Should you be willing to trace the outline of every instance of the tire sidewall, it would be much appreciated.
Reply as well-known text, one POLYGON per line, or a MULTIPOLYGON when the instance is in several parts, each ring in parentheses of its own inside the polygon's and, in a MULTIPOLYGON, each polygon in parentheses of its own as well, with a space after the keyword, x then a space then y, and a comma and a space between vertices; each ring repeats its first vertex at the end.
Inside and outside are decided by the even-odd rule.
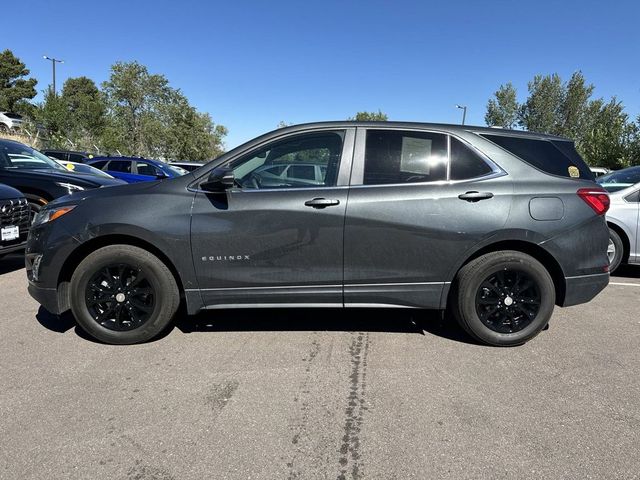
POLYGON ((506 257, 491 259, 472 275, 460 291, 459 298, 460 313, 465 317, 467 326, 473 335, 482 341, 492 345, 501 346, 521 345, 535 336, 546 326, 553 312, 555 304, 555 290, 553 281, 547 270, 536 260, 524 255, 510 255, 506 257), (529 275, 532 280, 536 282, 540 292, 541 302, 538 313, 532 322, 526 327, 518 332, 505 334, 493 331, 480 320, 476 310, 476 296, 481 284, 489 277, 501 270, 519 270, 529 275))
POLYGON ((118 248, 118 246, 111 246, 102 248, 86 257, 80 264, 74 273, 71 280, 71 305, 72 311, 79 325, 90 335, 103 342, 115 344, 127 344, 138 343, 150 340, 157 335, 168 325, 175 310, 173 303, 172 294, 166 294, 176 288, 175 283, 168 278, 158 259, 142 249, 136 249, 142 254, 137 254, 130 248, 118 248), (154 308, 148 320, 141 326, 129 331, 114 331, 103 326, 93 319, 86 305, 85 297, 88 282, 101 268, 119 263, 124 263, 141 269, 154 290, 155 299, 154 308))
POLYGON ((624 248, 622 240, 617 232, 609 227, 609 239, 613 242, 615 249, 615 255, 613 260, 610 264, 609 270, 612 274, 620 266, 624 252, 624 248))

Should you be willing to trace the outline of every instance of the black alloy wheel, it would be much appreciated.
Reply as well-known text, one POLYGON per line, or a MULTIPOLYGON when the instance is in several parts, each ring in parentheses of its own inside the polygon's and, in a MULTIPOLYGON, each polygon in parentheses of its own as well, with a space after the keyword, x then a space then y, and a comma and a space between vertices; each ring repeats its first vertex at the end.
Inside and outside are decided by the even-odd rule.
POLYGON ((482 323, 492 330, 499 333, 512 333, 520 331, 530 325, 537 315, 540 309, 541 299, 540 288, 528 274, 520 270, 508 270, 504 269, 496 272, 488 276, 481 284, 476 294, 476 311, 482 323))
POLYGON ((522 345, 535 336, 547 326, 553 312, 556 300, 555 284, 547 267, 535 258, 523 252, 510 250, 487 253, 471 261, 460 269, 453 284, 449 299, 449 304, 457 321, 464 330, 475 339, 487 344, 497 346, 511 346, 522 345))
POLYGON ((169 326, 180 303, 180 293, 174 276, 166 264, 151 252, 132 245, 115 244, 99 248, 82 260, 72 274, 70 286, 70 304, 72 312, 80 327, 93 337, 103 342, 113 344, 129 344, 145 342, 156 337, 169 326))
POLYGON ((154 309, 157 294, 154 287, 143 270, 136 266, 120 263, 105 266, 98 270, 88 282, 85 294, 86 306, 90 314, 95 321, 107 329, 118 331, 128 331, 142 326, 149 318, 154 309))

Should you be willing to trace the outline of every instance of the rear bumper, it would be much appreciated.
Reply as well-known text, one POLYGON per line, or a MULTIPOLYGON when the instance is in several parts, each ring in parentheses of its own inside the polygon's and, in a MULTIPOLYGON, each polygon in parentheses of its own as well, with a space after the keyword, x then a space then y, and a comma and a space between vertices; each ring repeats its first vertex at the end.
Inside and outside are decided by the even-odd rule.
POLYGON ((609 273, 602 273, 600 274, 586 275, 570 277, 565 277, 565 292, 564 301, 561 306, 564 307, 576 305, 588 302, 601 292, 609 284, 609 273))

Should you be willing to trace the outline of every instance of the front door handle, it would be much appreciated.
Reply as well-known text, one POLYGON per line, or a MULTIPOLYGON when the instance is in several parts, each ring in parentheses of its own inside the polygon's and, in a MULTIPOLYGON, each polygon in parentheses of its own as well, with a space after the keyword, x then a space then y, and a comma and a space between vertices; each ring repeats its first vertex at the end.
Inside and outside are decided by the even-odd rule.
POLYGON ((340 201, 336 199, 315 198, 305 202, 305 206, 312 207, 318 209, 326 208, 326 207, 339 205, 340 201))
POLYGON ((493 193, 489 192, 470 191, 465 193, 458 196, 459 199, 465 200, 471 202, 476 202, 481 200, 493 198, 493 193))

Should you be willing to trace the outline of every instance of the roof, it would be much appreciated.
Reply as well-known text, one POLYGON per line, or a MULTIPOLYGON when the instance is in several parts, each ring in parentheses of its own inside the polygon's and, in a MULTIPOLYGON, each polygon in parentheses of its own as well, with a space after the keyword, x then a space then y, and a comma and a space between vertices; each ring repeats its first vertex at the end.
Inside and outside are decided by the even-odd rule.
POLYGON ((549 139, 556 140, 570 141, 571 139, 564 137, 536 132, 521 130, 481 126, 453 124, 418 122, 386 121, 349 121, 335 121, 317 122, 294 125, 278 129, 274 131, 300 130, 316 128, 331 128, 360 127, 373 128, 378 127, 383 128, 387 127, 402 128, 414 128, 443 130, 453 132, 470 132, 488 134, 503 134, 511 136, 530 137, 549 139))

